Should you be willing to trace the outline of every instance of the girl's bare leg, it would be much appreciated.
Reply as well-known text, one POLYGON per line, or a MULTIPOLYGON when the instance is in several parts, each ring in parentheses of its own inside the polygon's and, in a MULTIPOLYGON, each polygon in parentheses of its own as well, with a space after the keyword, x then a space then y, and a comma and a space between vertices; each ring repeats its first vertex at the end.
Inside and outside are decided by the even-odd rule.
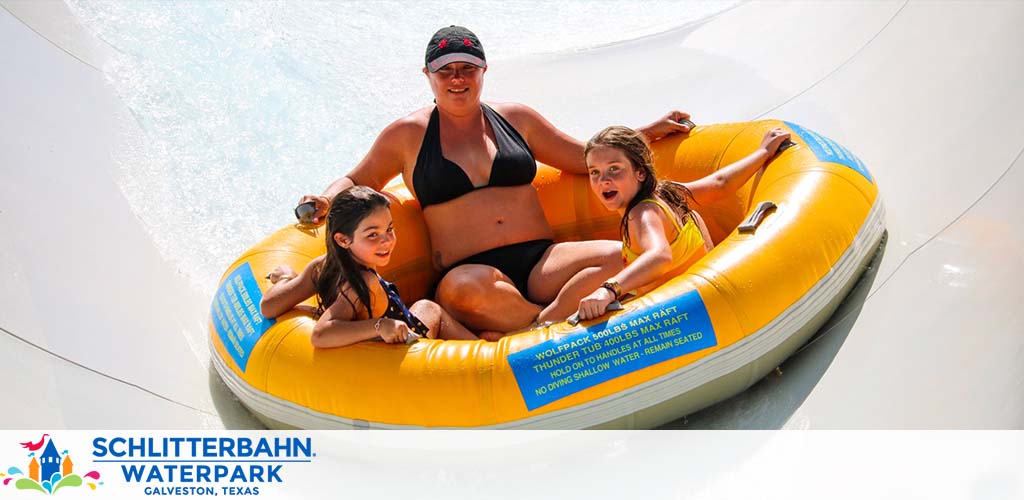
POLYGON ((443 308, 438 304, 429 300, 419 300, 410 307, 410 311, 422 321, 429 329, 428 337, 449 340, 475 340, 479 338, 457 321, 443 308))

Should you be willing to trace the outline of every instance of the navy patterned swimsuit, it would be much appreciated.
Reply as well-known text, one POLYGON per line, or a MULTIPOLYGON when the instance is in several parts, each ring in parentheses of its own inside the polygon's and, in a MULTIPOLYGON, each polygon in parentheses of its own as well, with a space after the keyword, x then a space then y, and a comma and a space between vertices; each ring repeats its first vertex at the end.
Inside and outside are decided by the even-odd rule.
POLYGON ((383 279, 381 276, 371 269, 377 277, 378 281, 388 297, 388 305, 386 310, 382 317, 401 321, 407 324, 410 329, 422 337, 426 337, 429 330, 426 325, 413 314, 401 299, 396 285, 383 279))

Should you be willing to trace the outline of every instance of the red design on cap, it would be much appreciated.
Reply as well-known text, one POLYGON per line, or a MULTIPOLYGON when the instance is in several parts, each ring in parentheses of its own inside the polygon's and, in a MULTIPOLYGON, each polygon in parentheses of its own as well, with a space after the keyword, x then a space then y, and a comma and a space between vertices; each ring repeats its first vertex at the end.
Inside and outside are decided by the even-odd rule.
POLYGON ((438 47, 443 49, 444 48, 447 46, 448 40, 446 39, 444 39, 439 42, 438 47))
POLYGON ((473 45, 471 41, 467 38, 464 38, 463 41, 464 45, 467 46, 471 46, 473 45))

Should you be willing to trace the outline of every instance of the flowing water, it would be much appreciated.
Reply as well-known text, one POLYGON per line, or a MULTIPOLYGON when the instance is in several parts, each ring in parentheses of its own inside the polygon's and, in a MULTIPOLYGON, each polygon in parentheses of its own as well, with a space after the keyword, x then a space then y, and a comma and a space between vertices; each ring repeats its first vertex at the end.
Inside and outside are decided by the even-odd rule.
POLYGON ((466 25, 480 37, 492 66, 504 60, 551 52, 579 52, 582 58, 589 47, 627 40, 685 25, 730 8, 738 2, 595 1, 529 2, 483 1, 451 2, 328 2, 294 1, 112 2, 71 0, 68 5, 85 27, 119 52, 102 69, 137 123, 126 127, 126 147, 112 153, 119 168, 118 182, 137 216, 144 222, 162 254, 204 291, 211 293, 227 266, 245 249, 293 219, 291 209, 302 194, 317 193, 359 161, 381 129, 395 119, 430 103, 429 88, 421 73, 426 40, 441 25, 466 25))

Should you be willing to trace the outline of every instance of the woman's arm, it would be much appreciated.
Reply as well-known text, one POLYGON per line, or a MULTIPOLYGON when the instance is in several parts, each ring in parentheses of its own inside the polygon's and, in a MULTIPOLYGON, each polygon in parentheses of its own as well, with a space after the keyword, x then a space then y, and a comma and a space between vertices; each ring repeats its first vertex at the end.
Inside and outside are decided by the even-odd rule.
MULTIPOLYGON (((576 174, 586 174, 587 170, 583 153, 585 144, 557 128, 536 111, 525 105, 517 103, 494 104, 502 115, 512 122, 527 142, 537 160, 566 172, 576 174)), ((673 133, 689 131, 689 127, 677 122, 682 119, 688 119, 690 115, 679 111, 671 111, 660 119, 636 130, 647 136, 648 140, 652 141, 673 133)))
POLYGON ((690 191, 698 205, 707 205, 713 203, 728 194, 734 193, 770 159, 774 156, 779 146, 783 142, 791 136, 781 128, 775 128, 766 133, 760 146, 753 152, 741 159, 709 175, 695 181, 683 183, 690 191))
POLYGON ((326 215, 332 199, 339 193, 355 185, 363 185, 379 191, 392 179, 402 173, 409 142, 419 129, 414 116, 410 115, 392 123, 381 132, 364 158, 348 174, 333 181, 321 195, 305 195, 300 199, 299 204, 311 201, 315 203, 317 211, 313 219, 314 224, 321 222, 326 215))
POLYGON ((273 284, 264 295, 260 303, 261 314, 265 317, 272 318, 279 316, 290 310, 316 293, 315 281, 325 256, 320 256, 309 263, 297 276, 289 266, 280 266, 266 276, 273 284))
POLYGON ((587 170, 583 153, 584 144, 580 141, 563 132, 543 117, 540 113, 525 105, 517 103, 503 103, 494 105, 502 115, 511 122, 526 141, 536 160, 569 173, 578 174, 586 174, 587 170))
POLYGON ((636 130, 646 136, 649 144, 666 136, 676 133, 685 133, 690 131, 690 126, 681 122, 689 120, 690 115, 684 112, 673 110, 657 120, 647 125, 637 128, 636 130))

